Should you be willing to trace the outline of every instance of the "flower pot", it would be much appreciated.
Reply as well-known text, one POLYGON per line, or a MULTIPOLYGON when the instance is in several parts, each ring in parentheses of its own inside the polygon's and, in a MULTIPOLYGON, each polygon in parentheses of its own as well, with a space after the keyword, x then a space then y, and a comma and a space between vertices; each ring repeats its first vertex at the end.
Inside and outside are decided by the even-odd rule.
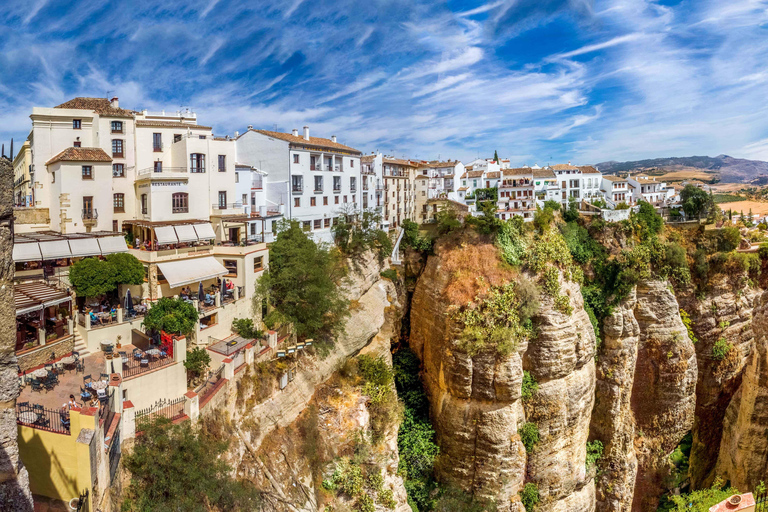
POLYGON ((71 512, 75 512, 78 510, 79 502, 79 498, 73 498, 69 501, 68 505, 69 509, 71 512))
POLYGON ((729 498, 728 499, 728 504, 733 505, 735 506, 740 504, 742 500, 742 499, 741 495, 734 495, 729 498))

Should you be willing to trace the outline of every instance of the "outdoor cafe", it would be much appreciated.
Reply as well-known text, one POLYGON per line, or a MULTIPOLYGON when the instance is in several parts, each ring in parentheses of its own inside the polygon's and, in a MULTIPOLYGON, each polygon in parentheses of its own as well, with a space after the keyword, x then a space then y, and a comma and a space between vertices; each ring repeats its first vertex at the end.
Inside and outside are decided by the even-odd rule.
POLYGON ((20 355, 36 347, 54 343, 61 339, 71 335, 69 320, 72 314, 72 297, 65 292, 40 282, 28 282, 14 285, 14 298, 16 313, 16 352, 20 355))

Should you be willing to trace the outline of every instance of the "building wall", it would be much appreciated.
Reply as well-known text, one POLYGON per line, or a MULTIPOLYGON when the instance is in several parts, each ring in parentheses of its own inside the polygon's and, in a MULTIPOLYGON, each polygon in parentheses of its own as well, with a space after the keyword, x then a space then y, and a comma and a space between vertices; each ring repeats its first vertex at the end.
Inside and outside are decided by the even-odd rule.
POLYGON ((236 156, 237 162, 253 166, 268 173, 270 182, 289 181, 289 144, 285 141, 268 137, 253 131, 247 131, 238 138, 236 144, 236 156))
POLYGON ((30 181, 30 168, 32 164, 32 158, 30 141, 26 140, 15 157, 13 162, 14 174, 14 204, 21 206, 30 206, 32 201, 30 181))
POLYGON ((125 398, 133 403, 137 410, 151 406, 158 400, 164 399, 169 400, 177 399, 187 391, 186 382, 186 371, 182 362, 174 362, 167 366, 139 375, 124 378, 122 384, 125 398))

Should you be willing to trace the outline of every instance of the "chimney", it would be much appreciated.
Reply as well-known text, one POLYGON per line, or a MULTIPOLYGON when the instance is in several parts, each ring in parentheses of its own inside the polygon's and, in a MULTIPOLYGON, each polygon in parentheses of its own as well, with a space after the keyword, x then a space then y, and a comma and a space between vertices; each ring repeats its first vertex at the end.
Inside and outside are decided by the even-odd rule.
POLYGON ((110 103, 112 108, 119 108, 119 106, 118 97, 113 97, 112 99, 111 97, 110 103))
POLYGON ((336 143, 337 141, 337 139, 335 135, 332 135, 331 140, 332 142, 336 143))
POLYGON ((295 137, 298 137, 298 129, 293 129, 292 131, 292 135, 295 137))
POLYGON ((303 129, 303 137, 306 141, 310 141, 309 128, 308 126, 304 126, 303 129))
POLYGON ((238 138, 239 136, 239 131, 235 131, 234 134, 234 138, 238 138))
POLYGON ((248 125, 247 128, 249 130, 253 130, 253 125, 248 125))

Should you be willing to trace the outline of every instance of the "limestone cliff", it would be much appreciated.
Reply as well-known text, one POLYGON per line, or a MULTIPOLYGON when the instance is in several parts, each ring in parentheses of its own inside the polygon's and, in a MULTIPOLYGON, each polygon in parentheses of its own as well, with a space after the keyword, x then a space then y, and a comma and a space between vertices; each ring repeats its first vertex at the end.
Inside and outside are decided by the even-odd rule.
POLYGON ((662 482, 669 470, 668 457, 692 425, 694 417, 697 365, 694 347, 680 318, 678 303, 666 282, 648 281, 639 283, 633 292, 604 322, 604 345, 599 358, 595 408, 592 419, 592 435, 603 442, 605 447, 597 488, 597 511, 655 511, 662 488, 662 482))
POLYGON ((459 328, 449 312, 444 293, 454 276, 445 269, 446 258, 462 258, 461 249, 449 256, 439 248, 434 256, 430 256, 416 287, 412 302, 410 345, 423 362, 424 381, 430 400, 432 418, 441 452, 436 469, 438 478, 443 482, 460 488, 481 499, 493 499, 500 511, 524 510, 517 494, 527 480, 537 484, 541 498, 539 510, 592 510, 594 506, 594 483, 585 472, 585 448, 594 394, 594 333, 585 312, 577 284, 561 282, 563 292, 569 296, 574 313, 569 316, 556 311, 551 299, 542 297, 541 308, 533 320, 539 333, 530 343, 521 343, 510 355, 501 355, 493 350, 483 351, 471 357, 456 344, 459 328), (527 421, 536 422, 541 439, 533 452, 528 457, 517 430, 527 421), (524 368, 529 369, 539 382, 539 390, 532 402, 524 406, 520 396, 524 368))

